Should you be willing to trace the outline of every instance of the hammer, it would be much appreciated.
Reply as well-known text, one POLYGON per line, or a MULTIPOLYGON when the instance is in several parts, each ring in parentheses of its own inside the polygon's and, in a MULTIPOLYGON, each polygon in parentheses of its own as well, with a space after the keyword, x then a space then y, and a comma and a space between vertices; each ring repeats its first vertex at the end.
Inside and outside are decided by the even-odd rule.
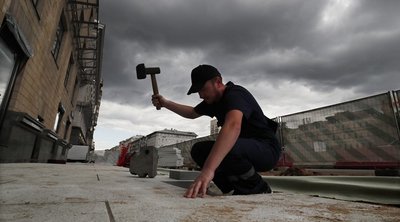
MULTIPOLYGON (((136 66, 137 78, 140 79, 145 79, 147 74, 150 74, 152 83, 153 93, 154 95, 158 95, 159 93, 156 79, 155 74, 159 74, 160 72, 160 68, 158 67, 147 67, 147 69, 143 63, 142 63, 136 66)), ((160 107, 156 107, 157 110, 160 110, 160 107)))

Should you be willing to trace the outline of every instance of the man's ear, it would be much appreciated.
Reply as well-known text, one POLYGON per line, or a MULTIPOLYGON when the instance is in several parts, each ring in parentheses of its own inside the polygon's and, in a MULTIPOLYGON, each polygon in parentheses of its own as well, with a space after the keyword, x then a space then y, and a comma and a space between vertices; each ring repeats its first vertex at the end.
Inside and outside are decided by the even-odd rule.
POLYGON ((223 84, 222 81, 222 77, 218 76, 216 77, 215 78, 215 83, 219 84, 223 84))

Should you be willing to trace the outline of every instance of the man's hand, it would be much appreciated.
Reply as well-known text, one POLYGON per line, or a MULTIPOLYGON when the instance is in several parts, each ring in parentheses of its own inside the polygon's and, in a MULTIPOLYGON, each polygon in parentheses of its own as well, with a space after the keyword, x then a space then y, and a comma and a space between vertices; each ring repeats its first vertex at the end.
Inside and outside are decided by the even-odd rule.
POLYGON ((210 183, 214 176, 214 172, 212 171, 202 171, 200 174, 191 185, 188 189, 184 195, 184 197, 189 198, 196 198, 197 196, 202 197, 204 197, 206 193, 208 187, 210 183))
POLYGON ((152 95, 152 102, 155 107, 159 108, 164 107, 165 99, 164 97, 158 94, 156 95, 152 95))
POLYGON ((159 108, 163 107, 169 110, 174 112, 179 115, 186 118, 193 119, 200 117, 200 115, 199 114, 195 112, 194 107, 177 103, 176 103, 163 97, 162 95, 158 94, 154 95, 152 95, 152 103, 155 107, 159 108))

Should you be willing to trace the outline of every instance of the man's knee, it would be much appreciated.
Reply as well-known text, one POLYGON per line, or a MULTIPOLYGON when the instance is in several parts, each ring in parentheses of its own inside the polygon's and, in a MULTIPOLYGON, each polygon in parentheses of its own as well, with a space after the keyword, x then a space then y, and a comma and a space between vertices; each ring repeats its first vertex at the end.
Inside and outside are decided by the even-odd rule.
POLYGON ((198 143, 196 143, 192 146, 191 151, 190 153, 192 158, 196 157, 196 155, 197 157, 200 151, 200 147, 198 143))
POLYGON ((202 165, 205 161, 214 143, 214 141, 200 141, 202 142, 198 142, 193 145, 190 153, 192 158, 197 164, 202 165))

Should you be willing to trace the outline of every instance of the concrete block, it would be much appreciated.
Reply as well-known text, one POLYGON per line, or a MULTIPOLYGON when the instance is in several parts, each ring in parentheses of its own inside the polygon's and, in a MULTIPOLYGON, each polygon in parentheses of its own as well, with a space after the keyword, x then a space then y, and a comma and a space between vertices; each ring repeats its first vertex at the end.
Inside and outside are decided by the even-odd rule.
POLYGON ((154 178, 157 174, 158 157, 158 153, 156 148, 151 146, 147 146, 149 147, 144 147, 140 148, 139 152, 133 154, 130 160, 130 173, 133 174, 137 174, 138 176, 142 178, 147 176, 147 174, 150 178, 154 178))
POLYGON ((196 177, 201 173, 198 171, 194 171, 176 170, 170 170, 169 176, 171 179, 184 180, 192 180, 196 179, 196 177))
POLYGON ((375 176, 384 176, 399 177, 400 175, 400 169, 378 169, 380 170, 375 170, 375 176))

